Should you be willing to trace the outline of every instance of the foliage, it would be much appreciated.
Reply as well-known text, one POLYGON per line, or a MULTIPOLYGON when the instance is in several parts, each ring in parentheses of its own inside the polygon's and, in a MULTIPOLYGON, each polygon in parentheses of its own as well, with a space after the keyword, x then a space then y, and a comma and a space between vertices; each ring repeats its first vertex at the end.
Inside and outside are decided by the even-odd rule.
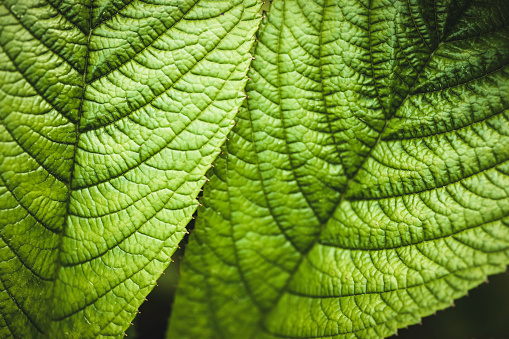
POLYGON ((222 144, 222 153, 208 174, 195 231, 191 237, 168 335, 173 338, 384 338, 453 302, 494 273, 504 271, 509 263, 509 2, 500 0, 275 0, 254 41, 260 19, 259 0, 0 0, 0 338, 76 338, 121 337, 174 253, 198 204, 196 197, 222 144))
POLYGON ((246 92, 249 97, 215 167, 210 171, 195 232, 191 238, 169 332, 171 338, 382 338, 445 307, 485 280, 487 275, 505 270, 509 260, 509 2, 492 1, 321 1, 275 0, 259 34, 246 92))
POLYGON ((256 13, 260 5, 256 0, 215 2, 203 1, 150 1, 2 0, 0 7, 0 337, 32 338, 41 337, 53 338, 122 337, 145 297, 154 286, 186 231, 185 227, 198 205, 195 199, 205 180, 204 176, 232 126, 232 120, 244 97, 245 75, 251 59, 248 54, 259 19, 256 13))

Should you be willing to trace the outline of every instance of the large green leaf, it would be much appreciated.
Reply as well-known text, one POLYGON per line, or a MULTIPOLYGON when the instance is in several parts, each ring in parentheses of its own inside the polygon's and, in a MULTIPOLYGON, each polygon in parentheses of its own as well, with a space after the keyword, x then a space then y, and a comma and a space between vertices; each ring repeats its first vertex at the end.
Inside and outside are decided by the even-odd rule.
POLYGON ((262 3, 256 0, 212 1, 198 0, 1 0, 0 8, 0 337, 35 338, 121 337, 142 302, 170 260, 198 203, 195 198, 205 180, 204 175, 233 125, 232 120, 245 96, 242 92, 251 58, 249 54, 260 17, 257 12, 262 3))
POLYGON ((400 328, 449 305, 491 274, 504 271, 509 261, 509 2, 498 0, 336 0, 332 1, 275 0, 259 35, 247 89, 247 107, 235 118, 238 124, 231 132, 223 154, 209 175, 195 234, 191 237, 169 334, 175 338, 370 338, 389 336, 400 328))

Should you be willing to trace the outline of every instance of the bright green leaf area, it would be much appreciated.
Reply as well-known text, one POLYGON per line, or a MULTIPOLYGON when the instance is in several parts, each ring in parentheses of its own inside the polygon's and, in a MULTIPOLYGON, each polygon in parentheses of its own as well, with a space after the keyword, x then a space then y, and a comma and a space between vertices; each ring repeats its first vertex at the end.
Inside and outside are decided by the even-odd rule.
POLYGON ((211 182, 206 185, 195 234, 191 237, 169 332, 171 338, 382 338, 450 304, 486 279, 487 275, 504 271, 509 263, 509 2, 497 0, 275 0, 259 34, 246 91, 249 97, 210 176, 211 182))
POLYGON ((249 53, 260 18, 257 12, 262 4, 256 0, 209 1, 202 0, 0 0, 0 338, 70 338, 121 337, 143 301, 170 260, 198 203, 195 199, 205 180, 204 175, 233 125, 232 120, 246 95, 242 94, 251 57, 249 53))

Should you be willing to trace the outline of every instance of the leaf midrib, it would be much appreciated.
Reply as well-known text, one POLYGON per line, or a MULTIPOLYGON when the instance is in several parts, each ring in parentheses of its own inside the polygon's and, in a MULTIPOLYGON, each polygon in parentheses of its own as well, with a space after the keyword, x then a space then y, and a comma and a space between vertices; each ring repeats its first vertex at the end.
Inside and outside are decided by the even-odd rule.
POLYGON ((62 264, 62 251, 63 240, 66 229, 69 225, 70 208, 71 204, 70 204, 72 196, 72 185, 75 173, 76 157, 78 149, 78 145, 81 134, 79 126, 81 122, 83 111, 83 105, 85 98, 86 89, 88 85, 86 81, 87 71, 89 59, 90 47, 90 41, 93 33, 92 22, 92 18, 93 0, 90 0, 89 15, 89 31, 87 39, 85 60, 84 67, 84 71, 82 75, 82 83, 83 81, 82 94, 78 110, 77 119, 75 126, 75 132, 76 138, 75 140, 71 165, 70 179, 66 186, 68 193, 66 204, 66 212, 64 216, 64 221, 60 235, 57 250, 58 254, 54 274, 54 281, 52 286, 51 301, 52 306, 51 313, 51 318, 48 330, 51 331, 51 322, 59 320, 54 318, 53 314, 53 310, 58 309, 58 305, 56 305, 56 286, 59 278, 59 274, 62 264))

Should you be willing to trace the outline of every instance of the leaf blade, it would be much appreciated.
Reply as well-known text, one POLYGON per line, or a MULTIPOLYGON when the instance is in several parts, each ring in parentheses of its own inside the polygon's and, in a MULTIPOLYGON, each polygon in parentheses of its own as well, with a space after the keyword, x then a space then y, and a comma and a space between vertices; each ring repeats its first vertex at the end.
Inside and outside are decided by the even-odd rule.
POLYGON ((148 33, 152 10, 163 9, 182 16, 178 0, 168 6, 156 2, 107 1, 83 2, 70 0, 56 4, 52 2, 6 1, 0 5, 1 113, 2 126, 0 230, 2 249, 0 278, 2 287, 2 337, 121 337, 147 294, 154 286, 186 231, 185 227, 198 204, 195 198, 205 180, 204 176, 232 125, 231 121, 244 98, 242 93, 250 60, 248 53, 258 21, 256 13, 260 4, 256 1, 223 2, 224 16, 206 1, 193 1, 187 13, 194 19, 174 24, 172 16, 161 17, 158 24, 169 28, 148 33), (136 39, 144 36, 150 41, 141 49, 136 39), (132 42, 136 52, 121 49, 132 42), (107 63, 114 56, 119 62, 107 63))
POLYGON ((199 328, 188 329, 178 322, 171 322, 169 336, 185 337, 200 336, 216 338, 244 336, 252 338, 383 337, 444 307, 483 281, 487 275, 506 270, 508 253, 507 132, 508 57, 506 24, 509 12, 507 5, 494 2, 489 5, 473 1, 441 2, 435 6, 422 2, 325 2, 304 5, 298 1, 275 1, 259 35, 247 90, 249 98, 231 133, 220 164, 214 167, 192 239, 173 316, 181 320, 187 313, 199 318, 199 328))

